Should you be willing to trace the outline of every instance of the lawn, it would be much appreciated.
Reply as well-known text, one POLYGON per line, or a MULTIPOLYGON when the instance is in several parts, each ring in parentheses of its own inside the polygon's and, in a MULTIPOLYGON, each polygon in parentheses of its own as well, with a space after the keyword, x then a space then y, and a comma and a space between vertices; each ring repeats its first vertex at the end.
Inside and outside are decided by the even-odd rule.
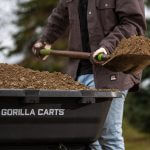
POLYGON ((125 140, 126 148, 126 150, 150 150, 150 134, 145 134, 138 131, 132 127, 131 126, 127 121, 124 121, 123 127, 125 140))

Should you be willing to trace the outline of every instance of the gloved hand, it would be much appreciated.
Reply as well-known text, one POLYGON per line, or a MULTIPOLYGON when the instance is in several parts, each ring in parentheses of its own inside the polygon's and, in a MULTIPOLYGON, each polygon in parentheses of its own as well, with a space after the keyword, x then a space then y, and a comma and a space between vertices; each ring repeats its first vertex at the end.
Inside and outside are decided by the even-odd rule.
POLYGON ((100 60, 99 62, 97 58, 99 54, 103 54, 107 55, 108 54, 106 50, 104 50, 106 49, 102 47, 100 48, 93 53, 91 55, 91 62, 95 64, 101 64, 100 60))
POLYGON ((40 54, 40 50, 45 49, 51 49, 51 45, 50 45, 45 42, 42 41, 38 41, 33 45, 32 50, 34 54, 35 55, 39 58, 43 59, 41 60, 45 60, 49 57, 47 56, 43 56, 40 54))

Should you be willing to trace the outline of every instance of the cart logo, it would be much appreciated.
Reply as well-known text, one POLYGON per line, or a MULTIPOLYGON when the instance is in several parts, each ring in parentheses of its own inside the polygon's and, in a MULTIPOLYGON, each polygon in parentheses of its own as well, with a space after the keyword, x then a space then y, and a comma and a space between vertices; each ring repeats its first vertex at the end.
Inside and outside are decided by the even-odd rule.
POLYGON ((63 116, 65 112, 65 109, 35 109, 37 110, 33 109, 1 109, 1 116, 63 116))

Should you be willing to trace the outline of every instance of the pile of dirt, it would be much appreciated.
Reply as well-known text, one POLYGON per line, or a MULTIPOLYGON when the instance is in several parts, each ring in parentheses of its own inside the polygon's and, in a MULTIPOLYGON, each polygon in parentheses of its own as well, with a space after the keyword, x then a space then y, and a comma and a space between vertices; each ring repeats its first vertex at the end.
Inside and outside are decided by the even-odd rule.
POLYGON ((12 65, 4 64, 0 64, 0 88, 8 88, 23 89, 27 88, 32 89, 41 89, 60 90, 88 90, 89 88, 73 80, 69 75, 60 73, 58 72, 50 73, 46 71, 42 72, 38 71, 34 71, 30 69, 26 69, 18 65, 12 65))
POLYGON ((121 55, 135 54, 138 55, 146 55, 150 56, 150 39, 147 38, 143 36, 133 36, 127 39, 124 39, 120 42, 115 50, 112 55, 114 56, 121 55))
POLYGON ((150 65, 150 39, 147 38, 143 36, 133 36, 127 39, 124 39, 119 43, 117 47, 111 55, 109 60, 108 58, 108 60, 104 62, 103 66, 112 71, 117 72, 132 73, 138 73, 145 69, 146 67, 150 65))

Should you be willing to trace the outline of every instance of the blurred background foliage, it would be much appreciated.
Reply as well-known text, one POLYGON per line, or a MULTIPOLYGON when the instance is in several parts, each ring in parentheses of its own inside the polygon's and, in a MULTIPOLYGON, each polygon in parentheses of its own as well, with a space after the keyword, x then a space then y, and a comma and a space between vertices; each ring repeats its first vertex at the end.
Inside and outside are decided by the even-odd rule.
MULTIPOLYGON (((18 3, 19 9, 16 13, 18 17, 18 19, 15 23, 20 30, 12 37, 15 39, 15 43, 16 47, 9 55, 13 55, 18 53, 23 52, 25 56, 24 60, 20 63, 22 65, 33 69, 53 71, 62 71, 67 62, 67 59, 63 58, 56 57, 52 57, 46 61, 44 62, 41 61, 33 56, 31 49, 31 48, 33 44, 38 38, 42 32, 42 28, 46 23, 48 17, 51 13, 53 9, 57 4, 58 0, 29 0, 27 1, 18 3)), ((150 88, 149 84, 148 86, 142 87, 140 88, 139 92, 135 93, 130 93, 127 98, 126 103, 125 115, 130 124, 131 124, 138 129, 146 132, 150 132, 150 88)), ((67 31, 65 35, 64 35, 58 40, 54 43, 53 48, 54 49, 66 49, 67 47, 67 38, 68 33, 67 31)), ((149 79, 150 79, 150 67, 147 67, 144 71, 142 80, 145 81, 149 79)), ((146 34, 149 38, 150 36, 150 20, 147 20, 147 25, 148 29, 146 34)), ((150 1, 148 0, 144 2, 146 6, 150 8, 150 1)))

